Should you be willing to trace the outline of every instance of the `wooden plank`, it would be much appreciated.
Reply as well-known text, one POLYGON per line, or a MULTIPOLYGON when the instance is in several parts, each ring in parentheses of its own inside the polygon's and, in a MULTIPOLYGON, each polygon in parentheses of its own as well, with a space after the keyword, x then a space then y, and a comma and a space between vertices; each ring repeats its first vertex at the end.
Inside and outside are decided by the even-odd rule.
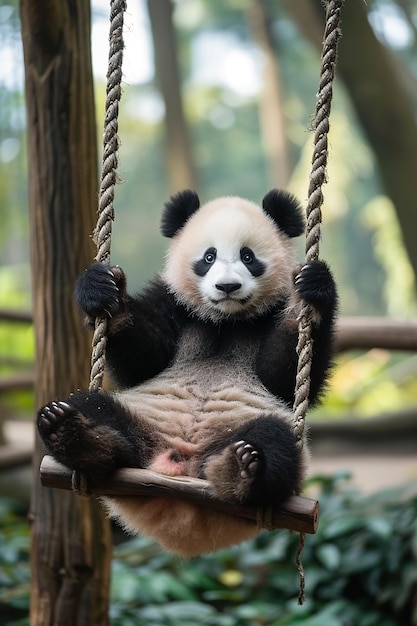
POLYGON ((31 462, 33 451, 33 444, 23 444, 18 446, 3 444, 5 445, 0 445, 0 470, 6 469, 23 465, 27 465, 31 462))
POLYGON ((0 311, 0 321, 6 322, 29 323, 29 324, 33 323, 33 316, 32 312, 28 311, 18 310, 5 309, 1 308, 0 311))
MULTIPOLYGON (((219 501, 213 497, 209 481, 186 476, 178 477, 170 477, 147 470, 135 468, 121 468, 105 481, 92 481, 89 485, 89 494, 94 495, 119 496, 161 496, 195 502, 196 504, 255 521, 263 520, 262 525, 269 529, 282 528, 313 534, 317 531, 319 516, 319 504, 316 500, 299 496, 291 496, 279 509, 263 510, 252 507, 230 504, 219 501)), ((44 486, 72 490, 72 470, 55 461, 52 456, 45 456, 42 461, 40 469, 41 482, 44 486)))
POLYGON ((33 388, 34 380, 34 373, 23 373, 10 376, 0 378, 0 394, 7 392, 19 390, 30 390, 33 388))
POLYGON ((412 351, 417 350, 417 320, 413 319, 407 320, 379 317, 346 317, 339 318, 337 325, 336 332, 336 351, 340 351, 354 349, 367 349, 378 348, 390 350, 399 350, 412 351))

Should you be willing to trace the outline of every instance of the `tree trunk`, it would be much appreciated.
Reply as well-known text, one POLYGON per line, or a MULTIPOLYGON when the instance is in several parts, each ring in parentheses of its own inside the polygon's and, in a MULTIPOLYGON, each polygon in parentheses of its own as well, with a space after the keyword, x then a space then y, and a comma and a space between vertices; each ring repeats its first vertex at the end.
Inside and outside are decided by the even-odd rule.
MULTIPOLYGON (((415 244, 415 234, 417 230, 417 213, 414 205, 417 194, 417 124, 414 110, 391 54, 376 37, 368 21, 365 3, 361 0, 348 0, 342 8, 342 37, 340 41, 337 73, 342 79, 347 89, 358 118, 375 156, 384 188, 395 207, 405 246, 416 277, 417 275, 417 248, 415 244)), ((305 36, 316 46, 320 46, 324 23, 324 14, 321 0, 280 0, 305 36)))
POLYGON ((271 24, 265 0, 254 0, 248 11, 249 24, 255 41, 263 52, 264 56, 263 85, 259 100, 259 116, 262 141, 267 160, 270 185, 280 188, 286 188, 290 175, 287 139, 286 138, 279 65, 274 48, 273 36, 271 30, 271 24))
POLYGON ((157 79, 165 105, 165 131, 166 157, 170 194, 186 188, 197 189, 197 177, 193 163, 191 146, 183 109, 181 93, 181 79, 177 56, 177 46, 172 17, 173 11, 173 5, 172 0, 148 0, 148 9, 152 31, 156 74, 157 79))
MULTIPOLYGON (((90 48, 90 0, 21 0, 21 18, 25 62, 28 127, 29 197, 30 211, 33 305, 36 345, 35 397, 37 406, 54 399, 67 397, 71 391, 88 384, 89 356, 88 338, 73 301, 73 287, 76 276, 92 260, 94 253, 89 236, 93 228, 97 189, 97 158, 94 103, 90 48)), ((32 553, 31 626, 102 626, 107 624, 111 547, 109 524, 96 501, 41 487, 39 477, 39 467, 42 454, 41 443, 37 437, 34 465, 32 505, 32 553)))

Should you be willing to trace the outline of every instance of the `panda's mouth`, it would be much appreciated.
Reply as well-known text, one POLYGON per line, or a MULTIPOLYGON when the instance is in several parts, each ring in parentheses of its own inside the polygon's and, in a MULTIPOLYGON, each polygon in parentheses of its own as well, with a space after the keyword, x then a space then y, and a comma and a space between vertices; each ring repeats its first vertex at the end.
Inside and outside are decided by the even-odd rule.
POLYGON ((240 306, 244 306, 246 304, 252 299, 252 295, 250 294, 244 298, 240 298, 240 299, 232 297, 231 295, 227 295, 223 297, 218 299, 210 298, 210 302, 215 305, 217 305, 227 303, 236 303, 240 305, 240 306))

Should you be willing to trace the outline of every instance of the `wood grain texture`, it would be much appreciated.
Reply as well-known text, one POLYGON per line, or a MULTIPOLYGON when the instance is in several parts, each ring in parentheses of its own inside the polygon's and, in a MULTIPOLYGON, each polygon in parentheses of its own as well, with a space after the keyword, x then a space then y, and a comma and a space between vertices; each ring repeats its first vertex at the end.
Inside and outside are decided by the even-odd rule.
MULTIPOLYGON (((215 499, 208 481, 186 476, 178 477, 171 477, 147 470, 134 468, 122 468, 106 481, 90 481, 89 486, 89 494, 94 495, 121 496, 158 496, 169 497, 191 501, 199 505, 246 518, 258 522, 263 519, 264 525, 269 529, 282 528, 313 534, 317 531, 319 516, 319 505, 317 501, 312 499, 298 496, 293 496, 287 500, 283 506, 278 509, 262 511, 254 507, 226 504, 215 499)), ((68 490, 72 489, 72 470, 55 461, 52 456, 45 456, 42 461, 40 469, 41 482, 44 486, 68 490)))
MULTIPOLYGON (((35 397, 37 408, 53 399, 66 396, 76 388, 87 385, 90 356, 89 338, 73 299, 73 287, 76 277, 94 258, 94 249, 90 237, 94 225, 97 202, 97 144, 91 58, 90 26, 90 2, 86 0, 21 0, 20 9, 24 54, 28 136, 29 195, 33 307, 36 347, 35 397)), ((97 502, 80 499, 71 494, 42 488, 37 471, 43 450, 38 437, 35 448, 31 512, 32 530, 31 569, 31 626, 48 626, 54 624, 65 626, 103 626, 107 625, 111 551, 110 526, 97 502)))

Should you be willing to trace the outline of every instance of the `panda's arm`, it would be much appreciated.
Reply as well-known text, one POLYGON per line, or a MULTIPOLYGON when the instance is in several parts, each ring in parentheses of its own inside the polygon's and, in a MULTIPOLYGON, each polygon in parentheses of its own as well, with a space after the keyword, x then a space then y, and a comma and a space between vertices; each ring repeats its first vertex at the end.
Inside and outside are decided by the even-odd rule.
POLYGON ((313 261, 302 268, 295 278, 295 302, 287 302, 287 306, 278 311, 264 331, 256 364, 257 374, 265 386, 275 395, 291 405, 293 404, 298 357, 296 353, 298 338, 298 326, 297 317, 300 310, 300 299, 310 304, 314 313, 312 321, 313 356, 310 377, 310 403, 314 404, 322 394, 332 364, 334 327, 337 308, 337 295, 334 280, 326 264, 320 261, 313 261))
POLYGON ((153 377, 165 369, 170 363, 175 355, 178 337, 184 322, 184 312, 177 305, 161 279, 157 278, 146 286, 143 290, 133 297, 127 294, 125 274, 119 267, 110 268, 100 263, 95 263, 87 269, 77 282, 75 293, 76 299, 80 307, 87 315, 90 320, 97 316, 109 314, 106 354, 108 370, 114 380, 123 387, 131 387, 153 377))
POLYGON ((141 292, 134 297, 127 296, 122 324, 116 317, 111 323, 106 352, 109 371, 118 384, 124 387, 131 387, 155 376, 165 369, 171 362, 176 353, 178 337, 182 327, 183 315, 179 308, 161 280, 156 279, 141 292))

